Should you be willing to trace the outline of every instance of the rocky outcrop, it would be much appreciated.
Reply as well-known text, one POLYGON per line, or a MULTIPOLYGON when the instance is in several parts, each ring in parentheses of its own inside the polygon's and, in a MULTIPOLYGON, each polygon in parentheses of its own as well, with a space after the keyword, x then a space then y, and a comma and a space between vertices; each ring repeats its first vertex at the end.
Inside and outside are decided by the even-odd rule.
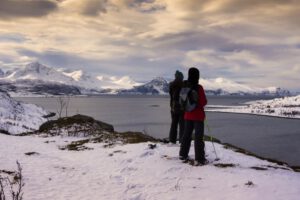
POLYGON ((146 142, 150 141, 153 142, 158 141, 152 137, 139 132, 127 132, 121 133, 114 130, 113 126, 107 123, 96 120, 91 117, 83 115, 73 115, 75 116, 61 118, 56 120, 49 121, 41 125, 38 131, 33 132, 24 134, 21 136, 32 135, 38 135, 44 137, 60 136, 65 137, 80 137, 85 139, 74 141, 64 146, 59 147, 62 150, 86 150, 91 148, 85 146, 86 143, 104 143, 104 147, 109 147, 118 144, 135 143, 146 142))
POLYGON ((61 135, 65 133, 69 136, 95 136, 100 135, 106 132, 114 132, 114 130, 113 126, 104 122, 98 121, 88 116, 78 114, 70 117, 65 117, 54 120, 48 121, 41 125, 38 131, 41 135, 43 133, 49 135, 61 135))

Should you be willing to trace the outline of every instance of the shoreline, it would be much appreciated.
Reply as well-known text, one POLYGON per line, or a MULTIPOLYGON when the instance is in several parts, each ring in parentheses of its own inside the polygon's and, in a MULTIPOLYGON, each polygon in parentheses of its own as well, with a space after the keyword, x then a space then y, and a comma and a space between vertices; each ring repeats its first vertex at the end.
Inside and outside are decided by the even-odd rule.
POLYGON ((242 115, 240 114, 249 115, 260 116, 267 117, 276 118, 285 119, 300 120, 300 116, 299 118, 291 117, 280 116, 272 115, 263 114, 251 113, 235 112, 226 111, 210 110, 205 110, 205 112, 209 112, 222 113, 239 114, 242 115))
MULTIPOLYGON (((233 151, 241 153, 245 155, 251 156, 259 159, 268 161, 269 162, 277 164, 281 166, 285 166, 290 168, 294 170, 292 171, 299 172, 300 172, 300 165, 290 165, 287 163, 286 162, 271 158, 264 157, 256 154, 243 148, 237 146, 229 143, 224 143, 220 140, 219 139, 212 136, 206 135, 205 135, 206 137, 211 138, 212 138, 213 142, 216 143, 220 144, 224 146, 224 148, 228 148, 233 150, 233 151)), ((211 142, 208 139, 204 141, 211 142)))

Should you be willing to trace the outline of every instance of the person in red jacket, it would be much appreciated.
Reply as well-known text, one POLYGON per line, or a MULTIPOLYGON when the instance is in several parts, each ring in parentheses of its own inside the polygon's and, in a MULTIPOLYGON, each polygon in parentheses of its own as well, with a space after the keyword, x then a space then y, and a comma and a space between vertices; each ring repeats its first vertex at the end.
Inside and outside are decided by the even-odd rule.
POLYGON ((195 150, 195 160, 194 165, 203 165, 207 163, 205 156, 203 136, 204 136, 204 124, 205 116, 204 107, 207 103, 206 95, 202 86, 198 84, 200 76, 199 70, 196 68, 190 68, 188 72, 188 84, 190 88, 198 92, 198 101, 197 105, 195 109, 189 112, 185 112, 184 116, 185 124, 184 133, 182 139, 182 143, 181 143, 179 155, 181 160, 187 161, 190 148, 191 144, 193 130, 195 130, 194 146, 195 150))

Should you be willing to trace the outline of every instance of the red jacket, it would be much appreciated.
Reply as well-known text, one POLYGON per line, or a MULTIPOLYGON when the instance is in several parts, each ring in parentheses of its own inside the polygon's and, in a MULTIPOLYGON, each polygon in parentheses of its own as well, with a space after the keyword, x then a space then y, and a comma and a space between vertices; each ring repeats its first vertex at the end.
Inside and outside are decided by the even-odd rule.
POLYGON ((207 101, 205 93, 203 88, 200 84, 199 86, 198 93, 199 97, 198 106, 193 111, 189 112, 185 112, 184 119, 186 120, 203 121, 205 120, 205 116, 204 107, 207 103, 207 101))

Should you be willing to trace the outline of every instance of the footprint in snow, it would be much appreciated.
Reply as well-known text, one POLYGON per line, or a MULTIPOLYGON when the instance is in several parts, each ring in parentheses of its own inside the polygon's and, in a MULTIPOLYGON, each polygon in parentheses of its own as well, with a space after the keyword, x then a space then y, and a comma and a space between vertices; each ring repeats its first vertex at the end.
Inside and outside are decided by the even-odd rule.
POLYGON ((133 159, 124 159, 126 160, 122 160, 121 163, 127 165, 128 163, 132 163, 133 161, 133 159))
POLYGON ((152 155, 155 153, 152 151, 148 151, 143 153, 140 155, 140 158, 147 157, 152 155))
POLYGON ((162 155, 161 158, 168 160, 178 160, 179 159, 178 156, 172 156, 166 155, 162 155))
POLYGON ((131 172, 136 171, 139 169, 132 167, 126 167, 122 169, 121 172, 121 173, 126 172, 131 172))
POLYGON ((181 167, 172 167, 168 169, 164 172, 167 173, 171 173, 181 170, 181 167))

